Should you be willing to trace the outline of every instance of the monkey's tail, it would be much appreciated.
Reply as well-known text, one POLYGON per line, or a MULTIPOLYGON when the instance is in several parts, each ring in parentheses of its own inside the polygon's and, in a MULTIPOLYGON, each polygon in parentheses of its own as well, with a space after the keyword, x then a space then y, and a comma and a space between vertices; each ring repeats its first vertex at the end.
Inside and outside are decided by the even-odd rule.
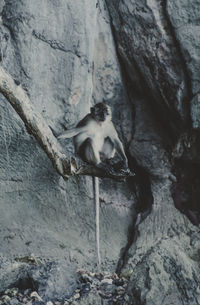
POLYGON ((101 260, 100 251, 100 238, 99 221, 99 208, 100 204, 99 197, 99 178, 97 177, 93 177, 94 196, 95 209, 96 219, 96 247, 97 259, 97 263, 98 271, 100 271, 101 260))

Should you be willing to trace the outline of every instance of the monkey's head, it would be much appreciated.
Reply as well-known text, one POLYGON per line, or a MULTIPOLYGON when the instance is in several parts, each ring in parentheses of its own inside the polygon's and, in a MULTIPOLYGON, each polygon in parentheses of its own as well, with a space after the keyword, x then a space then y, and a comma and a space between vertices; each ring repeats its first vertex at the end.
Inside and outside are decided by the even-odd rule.
POLYGON ((108 105, 103 102, 99 103, 98 103, 93 107, 91 107, 90 111, 92 116, 96 121, 103 122, 107 120, 111 120, 111 109, 108 105))

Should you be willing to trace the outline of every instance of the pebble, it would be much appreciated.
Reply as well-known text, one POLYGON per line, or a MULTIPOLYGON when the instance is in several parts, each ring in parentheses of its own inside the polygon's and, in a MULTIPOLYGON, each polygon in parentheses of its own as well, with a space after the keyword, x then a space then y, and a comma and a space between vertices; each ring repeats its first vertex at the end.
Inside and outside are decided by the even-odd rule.
POLYGON ((54 304, 50 301, 49 301, 45 304, 48 305, 52 305, 54 304))
POLYGON ((107 299, 111 298, 112 296, 112 294, 107 294, 100 291, 99 294, 102 298, 107 299))
POLYGON ((92 283, 92 281, 93 281, 91 277, 86 274, 83 274, 81 277, 81 278, 83 281, 84 282, 88 282, 92 283))
POLYGON ((131 270, 126 270, 121 274, 121 278, 129 279, 133 271, 131 270))
POLYGON ((124 295, 125 292, 123 291, 119 291, 118 294, 119 295, 121 296, 124 295))
POLYGON ((10 300, 9 305, 20 305, 19 301, 15 298, 14 298, 10 300))
POLYGON ((102 280, 100 284, 102 285, 106 284, 111 285, 113 282, 113 280, 109 278, 106 278, 102 280))
POLYGON ((22 297, 23 303, 26 303, 28 300, 29 299, 25 296, 22 297))
POLYGON ((83 269, 78 269, 77 272, 79 275, 86 273, 87 272, 83 269))
POLYGON ((102 291, 106 293, 112 293, 113 294, 116 290, 116 286, 114 285, 108 285, 104 286, 101 286, 100 290, 101 288, 101 292, 102 291))
POLYGON ((102 280, 104 277, 103 273, 95 273, 95 277, 100 280, 102 280))
POLYGON ((80 292, 82 293, 80 294, 88 293, 91 289, 91 284, 89 283, 85 283, 87 284, 83 284, 82 288, 80 292))
POLYGON ((11 297, 16 297, 18 293, 19 289, 18 291, 18 288, 12 288, 10 289, 6 289, 5 294, 6 295, 10 296, 11 297))
POLYGON ((4 303, 8 302, 12 299, 7 295, 3 295, 1 298, 1 301, 4 303))
POLYGON ((125 292, 125 289, 121 286, 120 286, 116 288, 116 292, 118 293, 121 292, 125 292))
POLYGON ((123 278, 119 278, 121 279, 116 279, 113 281, 116 286, 123 286, 124 285, 124 281, 123 278))
POLYGON ((67 300, 66 302, 65 300, 64 305, 69 305, 70 304, 67 300))
POLYGON ((31 298, 35 298, 39 301, 42 302, 42 298, 40 297, 36 291, 32 292, 30 296, 31 298))
POLYGON ((78 293, 77 293, 72 297, 76 300, 80 298, 80 294, 78 293))
POLYGON ((119 278, 117 274, 115 272, 112 276, 112 277, 114 280, 119 278))
POLYGON ((79 293, 80 291, 80 289, 76 289, 75 292, 75 293, 79 293))

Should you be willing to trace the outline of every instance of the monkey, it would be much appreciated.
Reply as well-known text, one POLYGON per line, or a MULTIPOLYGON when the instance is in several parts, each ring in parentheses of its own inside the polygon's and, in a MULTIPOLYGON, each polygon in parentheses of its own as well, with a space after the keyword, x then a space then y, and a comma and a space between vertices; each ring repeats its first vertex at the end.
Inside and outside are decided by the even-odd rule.
POLYGON ((123 146, 119 138, 116 130, 112 122, 112 116, 111 109, 108 105, 103 102, 101 102, 90 108, 90 113, 88 114, 77 124, 76 128, 66 131, 57 138, 60 139, 64 139, 73 137, 74 145, 76 152, 82 160, 90 164, 106 169, 103 161, 109 160, 113 158, 116 151, 122 159, 124 168, 128 168, 128 161, 126 156, 124 150, 123 146))
MULTIPOLYGON (((64 139, 73 137, 74 146, 76 152, 82 160, 97 167, 101 168, 105 170, 112 159, 117 151, 122 160, 121 166, 128 169, 128 161, 124 150, 123 145, 119 138, 116 130, 112 122, 112 116, 111 109, 105 102, 101 102, 90 108, 90 112, 77 124, 76 128, 66 131, 57 138, 60 139, 64 139)), ((96 209, 96 241, 98 268, 100 269, 101 262, 99 242, 99 182, 98 177, 93 177, 94 197, 96 209)))

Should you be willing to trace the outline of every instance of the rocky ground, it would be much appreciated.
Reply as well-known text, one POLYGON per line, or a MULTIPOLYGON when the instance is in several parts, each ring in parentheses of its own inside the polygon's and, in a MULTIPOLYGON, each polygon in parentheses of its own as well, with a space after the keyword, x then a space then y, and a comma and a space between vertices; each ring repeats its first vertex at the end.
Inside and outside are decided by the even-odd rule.
MULTIPOLYGON (((79 269, 77 272, 77 283, 76 289, 72 292, 70 296, 62 298, 58 298, 48 299, 48 296, 41 296, 39 291, 41 290, 34 278, 29 277, 29 280, 21 278, 18 282, 18 287, 9 288, 1 292, 0 301, 0 305, 18 305, 22 304, 31 305, 72 305, 85 304, 85 301, 88 300, 89 304, 95 304, 98 300, 102 302, 102 304, 113 305, 120 305, 125 299, 125 293, 127 286, 128 278, 127 280, 128 274, 124 274, 124 276, 119 277, 116 273, 112 274, 108 272, 98 272, 94 273, 79 269)), ((54 285, 59 285, 59 280, 57 283, 55 280, 54 285)), ((29 269, 29 274, 32 272, 29 269)), ((65 294, 64 290, 62 294, 65 294)), ((51 270, 48 271, 51 273, 51 270)))

